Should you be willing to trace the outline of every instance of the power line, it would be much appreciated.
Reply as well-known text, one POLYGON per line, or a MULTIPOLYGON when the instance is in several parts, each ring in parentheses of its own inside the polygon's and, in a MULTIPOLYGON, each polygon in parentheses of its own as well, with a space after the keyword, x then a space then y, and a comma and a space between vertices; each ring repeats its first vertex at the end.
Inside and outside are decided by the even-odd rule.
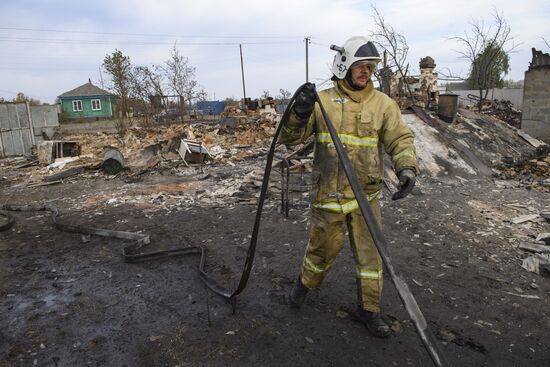
POLYGON ((67 30, 51 29, 29 28, 7 27, 0 27, 0 30, 10 30, 25 31, 42 32, 61 33, 84 34, 107 35, 137 36, 140 37, 163 37, 186 38, 199 38, 222 39, 243 39, 247 38, 252 39, 297 39, 300 37, 288 36, 246 36, 208 35, 185 35, 163 34, 132 33, 116 32, 103 32, 87 31, 67 30))
POLYGON ((102 45, 117 45, 121 44, 126 45, 173 45, 175 41, 179 45, 189 45, 212 46, 235 45, 243 44, 252 45, 265 45, 298 43, 300 41, 274 41, 252 42, 179 42, 177 39, 171 42, 161 42, 139 41, 109 41, 97 40, 75 39, 60 39, 42 38, 20 37, 4 37, 0 36, 0 42, 31 43, 67 44, 79 44, 102 45))
POLYGON ((317 46, 320 46, 324 48, 329 48, 330 46, 330 44, 326 44, 320 43, 314 41, 310 41, 310 44, 317 46))

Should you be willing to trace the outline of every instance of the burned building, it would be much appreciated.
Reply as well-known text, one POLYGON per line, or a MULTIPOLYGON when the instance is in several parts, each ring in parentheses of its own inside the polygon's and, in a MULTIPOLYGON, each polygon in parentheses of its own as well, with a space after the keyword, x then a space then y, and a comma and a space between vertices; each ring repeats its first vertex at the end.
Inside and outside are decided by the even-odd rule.
POLYGON ((423 103, 425 108, 427 108, 433 103, 437 104, 438 102, 439 91, 437 85, 438 78, 438 74, 433 71, 436 65, 433 58, 429 56, 421 59, 419 65, 420 69, 420 73, 419 80, 420 85, 418 89, 415 88, 415 92, 417 100, 423 103))
POLYGON ((550 144, 550 87, 550 54, 542 52, 532 48, 533 57, 528 69, 525 73, 523 103, 522 118, 521 127, 530 135, 546 142, 550 144))
POLYGON ((420 60, 419 64, 420 72, 419 76, 408 76, 404 77, 398 70, 394 73, 391 79, 391 85, 389 95, 399 103, 401 107, 406 107, 413 102, 410 94, 412 93, 415 105, 425 108, 438 104, 439 90, 437 85, 438 75, 434 71, 436 65, 434 60, 431 56, 426 56, 420 60))

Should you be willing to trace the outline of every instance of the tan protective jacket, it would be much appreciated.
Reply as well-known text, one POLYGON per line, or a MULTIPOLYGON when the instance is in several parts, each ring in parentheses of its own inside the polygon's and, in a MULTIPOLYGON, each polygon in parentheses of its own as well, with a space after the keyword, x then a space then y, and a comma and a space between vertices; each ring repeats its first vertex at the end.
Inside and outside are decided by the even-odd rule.
MULTIPOLYGON (((360 182, 369 200, 377 198, 380 192, 383 175, 383 148, 390 155, 396 172, 406 167, 412 168, 418 173, 413 135, 411 131, 404 123, 397 103, 387 96, 373 88, 372 81, 362 91, 354 91, 346 87, 346 81, 337 81, 334 87, 320 92, 320 99, 346 150, 360 182)), ((312 134, 316 134, 314 165, 312 177, 313 195, 313 206, 327 210, 344 213, 350 212, 358 207, 350 185, 339 162, 336 150, 324 121, 319 105, 317 104, 305 127, 293 111, 286 126, 283 128, 279 142, 288 145, 300 144, 312 134)))

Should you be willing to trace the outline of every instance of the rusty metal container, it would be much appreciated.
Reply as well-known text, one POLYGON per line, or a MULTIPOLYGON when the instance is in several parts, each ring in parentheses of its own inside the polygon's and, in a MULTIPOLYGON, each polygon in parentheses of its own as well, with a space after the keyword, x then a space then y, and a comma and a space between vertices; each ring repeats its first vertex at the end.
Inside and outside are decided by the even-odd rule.
POLYGON ((449 123, 453 123, 456 118, 458 106, 458 94, 440 94, 439 97, 438 112, 438 116, 444 121, 449 123))
POLYGON ((113 148, 106 151, 104 155, 103 160, 102 167, 104 172, 111 175, 114 175, 118 173, 123 169, 124 165, 124 159, 122 155, 119 150, 113 148))

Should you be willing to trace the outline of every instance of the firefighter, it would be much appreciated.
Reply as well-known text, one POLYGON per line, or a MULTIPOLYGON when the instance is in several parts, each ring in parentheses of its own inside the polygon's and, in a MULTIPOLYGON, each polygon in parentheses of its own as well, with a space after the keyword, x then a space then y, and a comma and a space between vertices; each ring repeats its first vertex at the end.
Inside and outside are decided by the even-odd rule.
MULTIPOLYGON (((301 273, 290 291, 289 300, 291 305, 298 308, 304 303, 308 290, 319 287, 343 246, 347 229, 356 265, 356 274, 358 294, 358 317, 372 334, 379 337, 387 337, 391 331, 380 315, 380 301, 383 283, 383 264, 359 209, 350 185, 341 166, 319 106, 315 101, 314 85, 307 84, 297 96, 292 113, 282 131, 280 142, 290 146, 301 143, 314 133, 316 137, 315 152, 312 176, 312 201, 311 232, 301 267, 301 273)), ((383 150, 392 157, 393 167, 399 179, 398 192, 394 195, 394 199, 405 197, 413 190, 418 169, 412 131, 403 123, 398 105, 386 95, 374 89, 371 77, 380 61, 379 53, 373 43, 366 38, 360 36, 349 38, 342 47, 330 46, 337 51, 332 67, 334 87, 319 92, 320 99, 345 148, 377 220, 381 224, 379 200, 383 175, 383 150)))

